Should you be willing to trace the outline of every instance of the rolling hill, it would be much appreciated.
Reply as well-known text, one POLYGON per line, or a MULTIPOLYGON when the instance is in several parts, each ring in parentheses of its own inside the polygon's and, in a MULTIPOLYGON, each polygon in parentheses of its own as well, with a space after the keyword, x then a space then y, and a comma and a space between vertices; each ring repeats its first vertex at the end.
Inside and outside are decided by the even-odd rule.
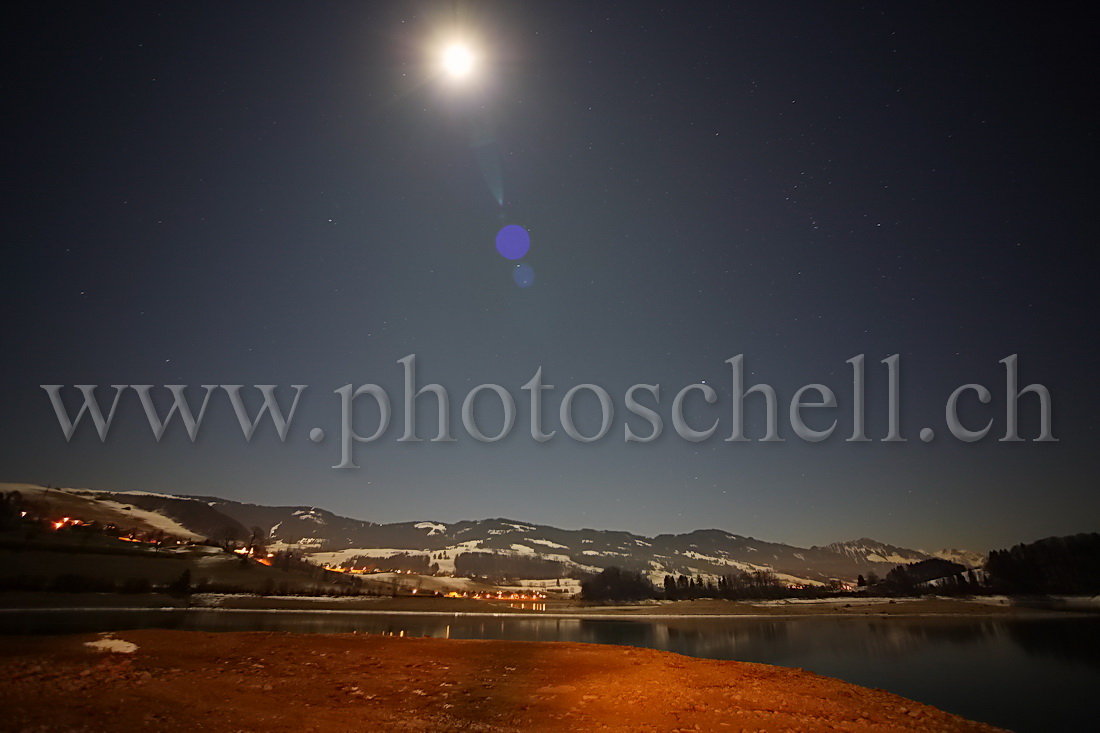
POLYGON ((443 573, 478 574, 478 568, 491 568, 507 576, 552 578, 575 576, 613 566, 645 572, 658 584, 665 574, 712 576, 767 569, 789 584, 812 585, 837 580, 852 583, 859 574, 884 574, 896 565, 941 557, 972 566, 983 557, 977 553, 955 549, 931 553, 899 547, 867 538, 806 548, 761 540, 714 529, 649 537, 622 531, 591 529, 565 529, 504 518, 482 519, 447 523, 430 520, 383 524, 340 516, 315 506, 268 506, 238 502, 210 496, 179 496, 142 492, 116 492, 85 489, 44 489, 30 485, 0 484, 0 490, 20 489, 38 501, 84 502, 84 509, 121 522, 141 514, 147 524, 154 518, 170 533, 206 537, 219 542, 228 539, 244 541, 254 534, 261 535, 270 549, 294 549, 316 561, 336 565, 381 566, 395 557, 443 573))

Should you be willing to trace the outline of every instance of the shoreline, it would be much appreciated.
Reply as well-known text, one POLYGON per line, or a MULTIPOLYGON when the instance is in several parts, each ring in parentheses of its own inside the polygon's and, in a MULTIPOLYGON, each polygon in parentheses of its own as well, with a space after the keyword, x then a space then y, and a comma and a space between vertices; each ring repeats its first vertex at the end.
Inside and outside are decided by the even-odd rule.
POLYGON ((11 729, 130 731, 143 725, 160 731, 245 730, 260 733, 354 730, 509 733, 523 731, 661 731, 688 730, 821 731, 841 729, 859 733, 930 730, 946 733, 993 733, 1000 730, 897 695, 797 669, 752 663, 700 659, 649 649, 573 643, 439 639, 357 634, 299 634, 268 632, 201 632, 142 630, 103 634, 6 638, 0 653, 0 673, 8 683, 0 687, 0 720, 11 729))
POLYGON ((0 608, 0 619, 3 614, 108 612, 113 613, 150 612, 182 613, 207 612, 230 614, 235 613, 309 614, 320 615, 442 617, 481 618, 596 620, 678 621, 693 620, 738 620, 859 619, 925 619, 934 618, 957 619, 974 618, 1016 620, 1092 617, 1096 614, 1067 611, 1051 611, 1039 609, 1024 610, 1011 614, 989 614, 938 612, 920 613, 781 613, 674 614, 533 612, 523 613, 492 611, 445 611, 337 609, 279 608, 187 607, 126 607, 93 606, 89 607, 54 607, 0 608))
POLYGON ((1096 599, 1029 599, 987 598, 983 600, 938 597, 842 599, 802 602, 704 600, 612 605, 592 605, 574 601, 549 601, 538 604, 541 608, 517 607, 504 601, 430 597, 317 597, 196 594, 184 597, 161 594, 124 595, 101 593, 60 594, 54 593, 0 592, 0 614, 161 611, 294 612, 316 614, 553 618, 570 619, 634 619, 638 620, 767 618, 792 619, 812 617, 845 618, 927 618, 931 617, 1050 618, 1088 617, 1100 613, 1096 599))

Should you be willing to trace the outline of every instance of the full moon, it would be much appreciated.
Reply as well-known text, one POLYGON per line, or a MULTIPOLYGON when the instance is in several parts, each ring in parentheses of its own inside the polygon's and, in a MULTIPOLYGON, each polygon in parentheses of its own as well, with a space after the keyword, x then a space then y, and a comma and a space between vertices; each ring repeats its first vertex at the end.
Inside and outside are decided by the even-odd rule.
POLYGON ((454 78, 463 78, 469 76, 474 66, 474 57, 469 48, 461 44, 453 44, 444 49, 442 60, 443 69, 450 76, 454 78))

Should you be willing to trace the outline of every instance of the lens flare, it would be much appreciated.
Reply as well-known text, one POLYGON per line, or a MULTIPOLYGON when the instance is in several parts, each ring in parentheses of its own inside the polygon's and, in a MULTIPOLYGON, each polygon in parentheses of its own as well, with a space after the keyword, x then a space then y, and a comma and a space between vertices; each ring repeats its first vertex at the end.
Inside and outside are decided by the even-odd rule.
POLYGON ((522 226, 510 224, 500 229, 496 237, 496 247, 499 253, 508 260, 518 260, 524 257, 530 249, 530 238, 528 233, 522 226))
POLYGON ((513 278, 516 284, 521 288, 526 288, 532 285, 535 279, 535 274, 533 268, 526 264, 516 264, 513 273, 513 278))

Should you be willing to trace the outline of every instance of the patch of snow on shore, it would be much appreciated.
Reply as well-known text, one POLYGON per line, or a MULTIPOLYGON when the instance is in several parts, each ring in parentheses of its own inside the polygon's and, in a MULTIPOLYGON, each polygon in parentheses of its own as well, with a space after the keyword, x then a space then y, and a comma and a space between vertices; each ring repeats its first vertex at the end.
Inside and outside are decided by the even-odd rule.
POLYGON ((116 639, 106 635, 104 637, 95 641, 85 642, 85 646, 91 647, 97 651, 129 654, 135 652, 139 647, 135 644, 126 640, 116 639))

